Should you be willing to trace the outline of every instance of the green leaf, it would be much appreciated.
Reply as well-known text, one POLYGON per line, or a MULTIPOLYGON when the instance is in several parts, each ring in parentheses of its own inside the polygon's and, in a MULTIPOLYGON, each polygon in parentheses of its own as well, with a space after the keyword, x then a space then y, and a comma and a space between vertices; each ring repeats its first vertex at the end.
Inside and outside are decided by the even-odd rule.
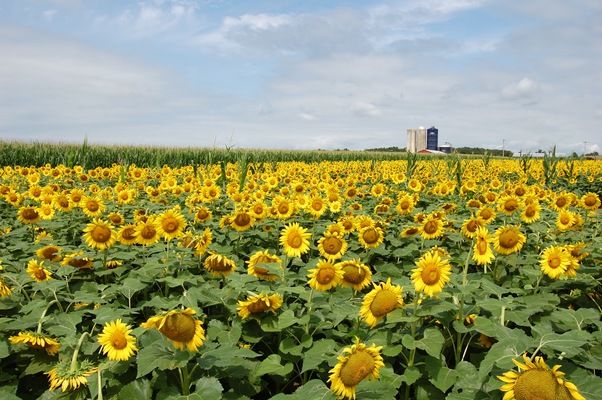
POLYGON ((406 368, 404 372, 400 377, 400 382, 406 383, 407 385, 411 385, 417 381, 422 375, 420 371, 415 367, 409 367, 411 368, 406 368))
POLYGON ((442 334, 438 329, 434 328, 429 328, 424 331, 424 337, 420 340, 415 343, 416 347, 426 351, 429 355, 436 358, 440 358, 442 349, 445 339, 442 334))
POLYGON ((173 352, 164 347, 161 341, 157 341, 148 346, 142 347, 137 356, 137 379, 149 373, 155 369, 163 370, 168 369, 174 369, 186 365, 190 356, 189 352, 181 351, 173 352))
POLYGON ((131 400, 149 400, 152 398, 152 394, 151 381, 144 379, 139 379, 129 383, 123 387, 119 392, 119 398, 131 400))
POLYGON ((282 340, 279 345, 279 349, 282 353, 286 354, 290 354, 296 356, 301 356, 306 348, 310 348, 313 342, 312 338, 308 335, 304 335, 299 344, 296 338, 290 336, 282 340))
POLYGON ((430 381, 435 387, 443 392, 445 392, 454 385, 458 377, 457 372, 447 367, 442 360, 430 357, 427 357, 426 362, 426 369, 428 373, 431 378, 430 381))
POLYGON ((202 399, 215 399, 217 400, 222 398, 223 387, 218 379, 214 377, 201 377, 196 383, 195 393, 200 395, 202 399))
POLYGON ((321 339, 316 341, 310 349, 306 351, 303 359, 303 363, 302 372, 310 370, 315 369, 322 363, 334 357, 336 354, 334 350, 337 345, 335 341, 331 339, 321 339))
POLYGON ((264 375, 269 375, 286 376, 292 371, 293 367, 293 363, 288 363, 284 365, 281 364, 281 357, 276 354, 270 354, 267 358, 260 362, 256 368, 251 374, 250 378, 251 382, 264 375))
POLYGON ((298 323, 299 319, 295 316, 293 310, 287 310, 277 316, 268 317, 261 320, 261 328, 266 332, 279 332, 286 328, 298 323))
POLYGON ((8 344, 5 342, 4 341, 0 341, 0 359, 2 359, 8 357, 10 353, 9 351, 8 344))

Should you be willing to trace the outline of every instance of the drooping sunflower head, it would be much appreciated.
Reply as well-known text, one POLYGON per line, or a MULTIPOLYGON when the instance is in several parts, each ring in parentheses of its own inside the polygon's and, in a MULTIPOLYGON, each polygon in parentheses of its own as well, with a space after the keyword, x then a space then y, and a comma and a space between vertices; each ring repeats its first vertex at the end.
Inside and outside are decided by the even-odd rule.
POLYGON ((112 246, 116 242, 117 238, 112 226, 110 223, 97 219, 95 219, 85 227, 83 238, 88 246, 100 250, 104 250, 112 246))
POLYGON ((160 315, 149 318, 146 322, 141 324, 141 327, 148 329, 157 329, 170 340, 177 349, 183 350, 196 351, 203 343, 205 339, 205 332, 200 321, 193 316, 197 313, 192 308, 188 308, 181 310, 172 310, 160 315))
POLYGON ((486 227, 479 227, 476 232, 476 236, 475 241, 473 246, 473 250, 472 259, 479 265, 488 265, 496 258, 491 248, 490 243, 489 233, 486 227))
POLYGON ((494 247, 497 252, 501 254, 508 255, 520 251, 526 241, 526 237, 517 226, 505 225, 496 230, 496 235, 494 241, 494 247))
POLYGON ((61 387, 61 392, 68 392, 76 390, 88 384, 88 377, 97 372, 98 368, 93 366, 93 364, 87 360, 77 363, 75 369, 71 369, 70 363, 65 360, 63 360, 47 373, 49 379, 51 391, 61 387))
POLYGON ((42 333, 36 333, 28 331, 21 331, 17 335, 9 337, 9 342, 14 345, 24 344, 34 349, 41 349, 45 350, 48 355, 55 355, 59 350, 61 346, 59 342, 55 339, 49 336, 42 333))
POLYGON ((356 386, 366 379, 371 380, 379 378, 380 370, 384 365, 383 359, 380 353, 382 347, 373 345, 369 346, 361 342, 356 337, 355 342, 352 346, 344 348, 341 355, 338 356, 338 362, 329 372, 330 389, 338 396, 345 399, 355 399, 356 386))
POLYGON ((36 256, 42 260, 55 261, 60 261, 61 259, 60 250, 62 249, 58 246, 54 245, 48 245, 36 250, 36 256))
POLYGON ((401 286, 391 284, 390 278, 388 278, 386 282, 382 282, 378 284, 373 284, 374 288, 364 297, 359 315, 368 326, 373 327, 390 312, 395 309, 403 306, 402 290, 401 286))
POLYGON ((359 291, 370 284, 372 275, 370 268, 358 259, 356 260, 348 260, 339 262, 337 265, 342 270, 343 274, 341 282, 340 281, 341 286, 350 287, 355 291, 359 291))
POLYGON ((283 303, 283 297, 277 293, 272 294, 252 294, 248 296, 246 300, 238 301, 237 308, 238 314, 242 319, 246 319, 254 315, 259 315, 268 312, 274 313, 279 309, 280 309, 283 303))
POLYGON ((451 266, 446 258, 442 257, 439 252, 433 251, 429 251, 422 256, 416 263, 417 268, 413 269, 411 279, 417 292, 422 292, 431 297, 436 295, 442 291, 446 283, 449 281, 451 272, 451 266))
POLYGON ((131 335, 132 330, 130 326, 122 322, 120 318, 116 320, 109 322, 103 327, 103 331, 98 337, 98 341, 101 346, 102 353, 108 356, 109 360, 118 361, 125 361, 132 357, 138 349, 136 345, 136 338, 131 335))
POLYGON ((68 265, 80 269, 90 269, 93 265, 93 261, 89 257, 85 256, 81 250, 77 252, 71 253, 66 255, 61 262, 61 265, 68 265))
POLYGON ((341 258, 346 251, 348 246, 346 241, 343 237, 342 234, 326 232, 324 236, 319 239, 318 246, 321 255, 326 258, 330 260, 336 260, 341 258))
POLYGON ((215 253, 210 255, 205 259, 204 264, 204 268, 208 271, 214 276, 225 276, 231 273, 236 270, 236 265, 235 261, 225 256, 215 253))
POLYGON ((36 208, 31 206, 26 206, 28 207, 23 207, 19 208, 18 212, 17 217, 20 222, 24 224, 34 224, 38 222, 41 218, 40 214, 36 208))
POLYGON ((302 227, 297 223, 291 223, 285 227, 280 236, 280 242, 287 256, 292 257, 299 257, 303 254, 309 251, 309 239, 312 235, 306 229, 302 227))
POLYGON ((556 365, 550 369, 542 357, 536 357, 532 360, 524 354, 522 362, 513 359, 514 364, 518 367, 518 372, 514 371, 508 371, 497 377, 500 380, 505 383, 499 388, 504 392, 504 400, 587 400, 581 394, 576 386, 564 378, 564 373, 560 371, 560 365, 556 365))
POLYGON ((247 262, 248 266, 247 272, 261 280, 273 281, 277 280, 281 277, 277 272, 282 271, 282 261, 278 256, 271 254, 267 249, 262 251, 259 251, 253 254, 247 262))
POLYGON ((128 224, 121 227, 117 233, 116 237, 118 241, 122 244, 127 245, 131 245, 137 242, 137 234, 136 226, 132 224, 128 224))
POLYGON ((44 267, 44 263, 42 260, 41 262, 33 259, 28 262, 27 268, 27 272, 30 276, 33 279, 37 282, 41 282, 53 279, 52 278, 52 273, 44 267))

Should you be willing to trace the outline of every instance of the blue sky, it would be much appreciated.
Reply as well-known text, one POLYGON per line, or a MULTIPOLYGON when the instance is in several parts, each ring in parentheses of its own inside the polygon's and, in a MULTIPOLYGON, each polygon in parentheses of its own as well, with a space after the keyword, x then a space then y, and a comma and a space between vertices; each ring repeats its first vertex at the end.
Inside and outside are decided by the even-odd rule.
POLYGON ((144 0, 134 1, 98 0, 3 0, 0 9, 0 139, 79 142, 87 136, 90 142, 210 147, 215 146, 316 149, 405 146, 406 128, 436 125, 440 130, 440 140, 459 146, 501 148, 502 138, 511 150, 533 151, 557 145, 561 152, 600 151, 602 116, 602 2, 595 0, 497 0, 309 1, 144 0))

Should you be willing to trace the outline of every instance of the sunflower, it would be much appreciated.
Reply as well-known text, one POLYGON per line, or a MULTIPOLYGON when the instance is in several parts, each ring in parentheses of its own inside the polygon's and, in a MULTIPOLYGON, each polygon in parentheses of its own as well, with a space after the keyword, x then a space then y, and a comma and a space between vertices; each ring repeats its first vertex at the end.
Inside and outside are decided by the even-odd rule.
POLYGON ((326 232, 324 236, 318 240, 318 249, 321 255, 326 258, 330 260, 336 260, 341 258, 346 251, 348 246, 346 241, 341 234, 326 232))
POLYGON ((80 269, 92 269, 93 261, 87 257, 83 256, 83 251, 78 251, 78 252, 67 254, 61 262, 62 266, 68 265, 80 269))
POLYGON ((235 212, 234 215, 231 215, 231 221, 230 226, 238 232, 242 232, 247 230, 251 228, 255 221, 254 217, 249 212, 240 210, 235 212))
POLYGON ((420 228, 415 226, 411 226, 411 227, 406 228, 401 232, 401 236, 404 238, 407 238, 415 235, 419 233, 420 233, 420 228))
POLYGON ((358 233, 358 238, 361 245, 366 249, 375 248, 379 246, 383 243, 384 237, 383 230, 379 227, 375 226, 367 226, 360 229, 358 233))
POLYGON ((59 350, 61 346, 59 342, 55 339, 40 332, 21 331, 17 335, 9 337, 9 342, 14 345, 23 344, 27 345, 31 348, 36 349, 41 349, 45 350, 48 355, 55 355, 59 350))
POLYGON ((247 272, 261 280, 273 281, 278 280, 280 276, 273 271, 276 269, 282 270, 282 260, 278 256, 270 254, 268 250, 262 250, 264 251, 259 251, 253 254, 247 262, 248 266, 247 272), (268 264, 274 266, 271 271, 267 268, 268 264))
POLYGON ((490 246, 490 241, 488 229, 484 227, 479 227, 476 232, 476 238, 473 246, 473 250, 472 259, 479 265, 488 265, 496 258, 490 246))
POLYGON ((317 219, 320 218, 327 208, 326 203, 322 198, 318 196, 315 196, 310 199, 308 207, 306 209, 313 217, 317 219))
POLYGON ((373 327, 390 312, 403 306, 402 290, 401 286, 391 284, 390 278, 389 277, 385 283, 373 283, 373 289, 364 297, 359 314, 366 324, 373 327))
POLYGON ((211 219, 212 215, 211 211, 207 208, 203 206, 200 206, 196 211, 194 215, 194 218, 195 222, 202 223, 207 221, 211 219))
POLYGON ((342 280, 340 282, 341 286, 352 287, 354 291, 360 291, 371 283, 372 273, 369 267, 358 260, 348 260, 337 263, 338 267, 342 270, 343 274, 342 280))
POLYGON ((42 204, 37 210, 42 220, 50 220, 54 217, 55 213, 54 208, 50 205, 46 204, 42 204))
POLYGON ((590 192, 589 192, 585 194, 580 198, 580 203, 583 208, 589 211, 594 211, 601 207, 601 201, 599 197, 596 193, 590 192))
POLYGON ((306 229, 302 227, 297 223, 291 223, 285 227, 280 236, 280 242, 284 248, 286 255, 290 257, 299 257, 303 254, 309 251, 309 239, 312 235, 306 229))
POLYGON ((556 226, 559 231, 566 231, 572 228, 576 225, 577 221, 577 215, 570 211, 565 209, 561 209, 558 214, 556 221, 556 226))
POLYGON ((159 227, 154 217, 149 217, 144 221, 140 221, 136 226, 136 241, 138 244, 149 245, 153 245, 159 241, 160 237, 159 227))
POLYGON ((496 217, 496 214, 493 208, 484 206, 477 211, 477 216, 484 224, 488 224, 494 221, 496 217))
POLYGON ((552 207, 553 208, 558 211, 568 208, 571 204, 571 198, 568 192, 563 192, 554 196, 550 199, 550 203, 552 207))
POLYGON ((120 318, 116 320, 109 322, 105 325, 102 332, 98 337, 98 343, 102 346, 101 351, 104 354, 108 356, 109 360, 116 361, 126 361, 133 356, 138 349, 136 345, 136 338, 131 335, 131 327, 122 322, 120 318))
POLYGON ((422 238, 426 240, 429 239, 435 239, 441 237, 443 234, 443 221, 433 216, 426 216, 421 223, 421 227, 420 234, 422 238))
POLYGON ((162 314, 149 318, 146 322, 141 324, 141 327, 148 329, 157 329, 171 341, 176 348, 182 350, 197 351, 203 343, 205 339, 205 332, 200 321, 193 317, 196 313, 193 309, 188 308, 181 310, 172 310, 162 314))
POLYGON ((206 228, 202 233, 195 238, 196 245, 195 246, 195 255, 202 256, 207 250, 209 246, 213 241, 213 237, 212 232, 210 228, 206 228))
POLYGON ((214 276, 218 277, 221 276, 225 276, 233 272, 236 268, 236 263, 231 259, 225 256, 218 254, 211 254, 205 259, 204 264, 204 268, 208 271, 214 276))
POLYGON ((88 246, 100 250, 105 250, 112 246, 116 241, 116 235, 111 224, 99 219, 94 219, 93 222, 89 223, 84 230, 83 238, 88 246))
POLYGON ((26 224, 34 224, 38 222, 41 218, 40 214, 36 208, 31 206, 24 207, 20 207, 17 214, 17 218, 21 223, 26 224))
POLYGON ((587 400, 580 393, 578 389, 575 385, 564 378, 565 373, 560 371, 560 365, 556 365, 550 369, 541 356, 535 357, 534 361, 524 354, 522 362, 513 359, 514 364, 518 367, 518 372, 514 371, 508 371, 497 377, 500 380, 505 383, 500 387, 501 392, 505 392, 503 400, 587 400))
POLYGON ((80 206, 85 215, 91 218, 99 217, 103 213, 105 209, 105 205, 100 199, 93 197, 86 197, 80 202, 80 206))
POLYGON ((526 223, 532 223, 540 219, 541 215, 540 213, 541 207, 538 201, 534 201, 526 205, 521 214, 521 220, 526 223))
POLYGON ((0 278, 0 297, 7 297, 11 295, 12 293, 12 289, 5 283, 1 277, 0 278))
POLYGON ((571 265, 571 253, 563 246, 550 246, 543 251, 540 261, 541 271, 553 279, 559 279, 571 265))
POLYGON ((344 348, 342 354, 337 357, 338 362, 329 372, 330 389, 339 397, 346 399, 355 399, 356 386, 365 379, 371 380, 379 378, 379 371, 384 365, 383 359, 380 353, 383 346, 367 346, 356 337, 355 342, 351 347, 344 348))
POLYGON ((133 244, 137 242, 137 238, 138 232, 137 234, 136 226, 132 224, 128 224, 121 227, 117 233, 117 239, 120 243, 125 245, 129 245, 133 244))
POLYGON ((402 215, 409 214, 412 212, 415 205, 415 201, 413 196, 409 194, 405 193, 400 197, 398 199, 398 203, 396 207, 396 211, 400 214, 402 215))
POLYGON ((464 222, 461 228, 461 230, 462 234, 468 238, 472 239, 476 236, 477 232, 477 231, 482 225, 481 221, 476 217, 473 216, 464 221, 464 222))
POLYGON ((48 281, 52 279, 52 274, 49 270, 45 269, 43 265, 43 261, 40 262, 33 259, 28 262, 27 271, 31 278, 38 282, 48 281))
POLYGON ((509 196, 505 196, 501 197, 498 201, 498 210, 504 213, 504 214, 511 215, 515 212, 521 207, 521 201, 517 196, 511 195, 509 196))
POLYGON ((283 304, 283 298, 280 294, 274 293, 276 294, 260 294, 248 296, 246 300, 238 301, 237 306, 238 314, 242 319, 246 319, 253 315, 269 312, 275 313, 283 304))
POLYGON ((321 291, 327 291, 337 286, 342 280, 343 276, 343 272, 341 269, 339 264, 335 264, 332 262, 324 260, 319 260, 315 268, 309 270, 307 276, 309 279, 308 283, 313 289, 321 291))
POLYGON ((521 233, 519 227, 510 225, 504 225, 496 230, 496 234, 494 240, 494 249, 501 254, 508 255, 520 251, 526 241, 525 235, 521 233))
POLYGON ((169 240, 173 239, 180 236, 187 225, 186 221, 183 216, 179 210, 179 206, 174 208, 166 211, 159 215, 156 220, 156 224, 158 232, 164 239, 169 240))
POLYGON ((451 272, 451 266, 446 258, 441 256, 441 254, 437 251, 429 251, 422 256, 416 263, 417 268, 413 269, 411 279, 417 292, 422 292, 431 297, 435 296, 442 291, 445 284, 449 281, 451 272))
POLYGON ((60 261, 61 259, 60 252, 61 248, 55 245, 48 245, 36 250, 36 253, 37 257, 43 260, 54 261, 60 261))
POLYGON ((46 373, 48 375, 50 384, 50 391, 54 390, 60 387, 62 392, 70 391, 79 389, 81 386, 85 386, 89 383, 87 377, 97 372, 98 368, 93 366, 93 364, 86 360, 82 361, 81 363, 77 363, 76 368, 72 369, 70 363, 65 360, 60 362, 52 369, 46 373))

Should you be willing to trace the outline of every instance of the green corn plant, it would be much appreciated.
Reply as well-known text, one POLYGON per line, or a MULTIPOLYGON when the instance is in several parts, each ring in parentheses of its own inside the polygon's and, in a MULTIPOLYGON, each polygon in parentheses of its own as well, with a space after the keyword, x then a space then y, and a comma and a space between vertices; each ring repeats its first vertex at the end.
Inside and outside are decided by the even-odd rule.
POLYGON ((551 154, 547 152, 544 155, 543 161, 544 177, 544 185, 549 186, 556 178, 558 171, 557 169, 559 161, 555 154, 556 150, 556 146, 554 146, 551 152, 551 154))

